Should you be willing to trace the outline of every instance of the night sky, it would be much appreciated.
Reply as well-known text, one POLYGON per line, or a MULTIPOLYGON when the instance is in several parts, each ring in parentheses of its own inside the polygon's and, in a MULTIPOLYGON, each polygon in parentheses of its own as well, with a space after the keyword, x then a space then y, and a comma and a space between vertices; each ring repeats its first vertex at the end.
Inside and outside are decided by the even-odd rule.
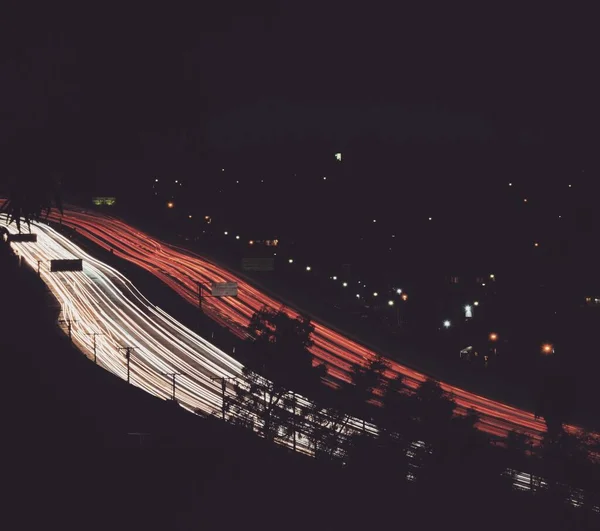
POLYGON ((597 80, 594 57, 596 39, 587 13, 493 9, 463 13, 438 8, 420 13, 404 7, 359 9, 342 3, 314 4, 265 1, 247 4, 228 2, 188 13, 165 10, 137 9, 66 11, 51 8, 35 17, 15 11, 3 20, 0 72, 1 88, 2 144, 13 159, 23 158, 33 144, 45 149, 44 157, 58 167, 67 164, 79 168, 95 160, 137 158, 156 148, 149 138, 165 147, 165 136, 180 148, 202 152, 272 144, 273 138, 310 137, 345 145, 362 135, 402 144, 409 140, 438 144, 453 142, 500 145, 553 146, 578 154, 585 153, 597 142, 597 80))

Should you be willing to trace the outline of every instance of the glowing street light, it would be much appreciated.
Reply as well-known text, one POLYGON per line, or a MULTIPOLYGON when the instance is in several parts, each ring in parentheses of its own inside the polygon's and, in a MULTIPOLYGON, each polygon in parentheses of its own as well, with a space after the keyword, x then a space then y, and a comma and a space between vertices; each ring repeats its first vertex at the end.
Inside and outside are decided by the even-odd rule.
POLYGON ((451 326, 451 322, 449 320, 445 320, 443 323, 444 328, 446 328, 446 329, 450 327, 451 326))
POLYGON ((311 271, 311 266, 306 266, 306 271, 311 271))
POLYGON ((343 287, 347 287, 348 285, 348 283, 347 282, 343 282, 343 287))
POLYGON ((287 261, 291 264, 293 263, 293 259, 291 258, 287 261))
POLYGON ((495 279, 495 275, 494 274, 490 274, 490 279, 495 279))
POLYGON ((236 235, 236 240, 239 240, 240 238, 240 236, 238 235, 236 235))
POLYGON ((228 235, 228 231, 224 231, 224 235, 228 235))
POLYGON ((493 342, 497 341, 498 337, 499 336, 495 333, 490 333, 489 336, 489 340, 493 342))
POLYGON ((402 298, 403 301, 406 301, 408 299, 408 295, 406 294, 402 294, 401 298, 402 298))
POLYGON ((191 214, 187 216, 189 217, 187 218, 192 219, 192 215, 191 214))
POLYGON ((398 288, 397 290, 396 288, 396 292, 398 295, 402 294, 402 289, 398 288))
POLYGON ((476 306, 480 305, 479 304, 479 302, 478 301, 474 301, 473 305, 476 306))
POLYGON ((394 305, 394 301, 393 300, 389 300, 388 303, 389 306, 393 306, 394 305))
POLYGON ((170 201, 167 203, 167 207, 171 209, 174 207, 174 203, 171 201, 170 201))
POLYGON ((378 292, 374 292, 373 295, 375 297, 379 296, 378 295, 378 292))
POLYGON ((333 280, 337 280, 337 276, 333 276, 332 278, 333 280))
POLYGON ((541 350, 543 354, 550 354, 554 353, 554 347, 553 345, 549 343, 546 343, 542 345, 541 350))

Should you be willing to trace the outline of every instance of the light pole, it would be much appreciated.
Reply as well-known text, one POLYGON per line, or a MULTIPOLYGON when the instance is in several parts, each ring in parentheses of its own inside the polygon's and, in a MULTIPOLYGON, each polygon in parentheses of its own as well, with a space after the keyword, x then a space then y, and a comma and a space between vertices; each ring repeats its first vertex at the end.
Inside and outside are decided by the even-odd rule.
POLYGON ((96 332, 92 332, 92 333, 87 334, 92 336, 93 338, 93 349, 94 363, 97 364, 97 346, 96 337, 99 335, 103 335, 102 333, 96 332))
POLYGON ((493 345, 491 348, 491 349, 495 356, 496 355, 497 355, 496 341, 498 340, 498 336, 497 334, 492 332, 492 333, 489 334, 489 340, 492 344, 493 345))

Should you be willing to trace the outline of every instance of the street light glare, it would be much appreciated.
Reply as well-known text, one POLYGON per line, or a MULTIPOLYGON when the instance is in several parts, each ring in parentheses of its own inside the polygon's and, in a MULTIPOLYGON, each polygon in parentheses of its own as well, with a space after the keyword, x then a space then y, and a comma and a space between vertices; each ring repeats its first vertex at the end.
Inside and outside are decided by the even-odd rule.
POLYGON ((378 296, 378 292, 374 292, 373 295, 373 296, 377 297, 378 296))
POLYGON ((478 301, 474 301, 473 305, 476 306, 480 305, 479 304, 479 302, 478 301))
POLYGON ((490 333, 489 336, 489 340, 492 341, 496 341, 498 339, 498 335, 495 333, 490 333))
POLYGON ((288 261, 290 264, 293 263, 293 259, 290 258, 288 261))
POLYGON ((311 266, 306 266, 306 270, 309 271, 311 271, 311 266))
POLYGON ((451 322, 449 320, 445 320, 443 323, 443 325, 445 328, 449 328, 451 326, 451 322))
POLYGON ((348 285, 348 283, 347 282, 343 282, 343 287, 347 287, 348 285))
POLYGON ((337 276, 333 276, 332 278, 333 280, 337 280, 337 276))
POLYGON ((396 292, 398 295, 402 294, 402 289, 398 288, 397 290, 396 288, 396 292))
POLYGON ((393 306, 394 305, 394 301, 393 300, 389 300, 388 303, 389 306, 393 306))
POLYGON ((542 345, 542 352, 545 354, 549 354, 554 352, 554 348, 552 344, 547 343, 542 345))

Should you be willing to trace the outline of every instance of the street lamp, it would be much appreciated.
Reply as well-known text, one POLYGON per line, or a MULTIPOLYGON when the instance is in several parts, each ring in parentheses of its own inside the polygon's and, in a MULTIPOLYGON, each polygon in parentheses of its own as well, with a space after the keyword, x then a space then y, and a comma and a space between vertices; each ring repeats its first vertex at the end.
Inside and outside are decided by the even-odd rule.
POLYGON ((388 303, 389 306, 393 306, 394 305, 394 301, 393 300, 389 300, 388 303))
POLYGON ((311 266, 306 266, 306 271, 311 271, 311 266))
POLYGON ((402 293, 402 289, 398 288, 397 290, 396 288, 396 293, 399 295, 403 294, 402 293))
POLYGON ((553 345, 549 343, 546 343, 542 345, 541 350, 543 354, 553 354, 554 352, 554 347, 553 345))
POLYGON ((401 298, 402 298, 403 301, 406 301, 408 299, 408 295, 406 294, 402 294, 401 298))
POLYGON ((443 323, 444 328, 446 328, 446 329, 450 327, 451 326, 451 322, 449 320, 445 320, 443 323))
POLYGON ((494 344, 492 348, 490 349, 493 351, 494 355, 497 355, 497 348, 495 344, 495 343, 498 339, 498 335, 497 334, 492 332, 492 333, 489 334, 489 341, 493 343, 494 344))

